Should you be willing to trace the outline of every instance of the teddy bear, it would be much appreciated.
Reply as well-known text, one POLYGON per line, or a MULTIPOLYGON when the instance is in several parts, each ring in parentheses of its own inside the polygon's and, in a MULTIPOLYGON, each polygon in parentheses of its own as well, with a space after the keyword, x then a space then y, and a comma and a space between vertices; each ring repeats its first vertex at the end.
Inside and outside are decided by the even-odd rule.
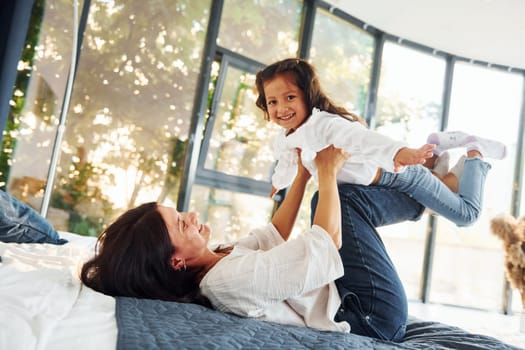
POLYGON ((525 307, 525 216, 517 218, 509 214, 501 214, 491 219, 490 225, 491 232, 496 236, 502 240, 505 253, 505 274, 512 287, 519 291, 522 301, 522 306, 525 307))

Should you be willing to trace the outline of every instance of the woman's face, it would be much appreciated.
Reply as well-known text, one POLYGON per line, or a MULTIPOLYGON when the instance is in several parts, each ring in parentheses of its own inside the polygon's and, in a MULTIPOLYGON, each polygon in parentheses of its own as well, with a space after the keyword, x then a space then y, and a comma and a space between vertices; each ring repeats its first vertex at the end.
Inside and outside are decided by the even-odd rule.
POLYGON ((268 114, 271 120, 291 132, 295 131, 298 127, 302 125, 307 118, 309 114, 307 110, 304 93, 295 83, 290 74, 279 74, 274 78, 264 83, 264 94, 266 98, 266 102, 268 114))
POLYGON ((170 239, 177 252, 176 254, 187 261, 192 258, 199 257, 206 251, 210 236, 210 229, 208 225, 201 224, 198 222, 196 213, 192 212, 185 213, 179 212, 173 208, 159 205, 158 209, 168 229, 170 239))

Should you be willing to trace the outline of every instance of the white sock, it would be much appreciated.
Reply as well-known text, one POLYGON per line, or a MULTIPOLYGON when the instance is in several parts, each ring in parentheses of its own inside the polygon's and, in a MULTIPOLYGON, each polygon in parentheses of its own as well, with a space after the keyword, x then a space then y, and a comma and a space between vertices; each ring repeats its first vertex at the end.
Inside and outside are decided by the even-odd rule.
POLYGON ((464 145, 466 140, 468 139, 469 135, 463 132, 459 131, 445 131, 443 132, 438 132, 430 134, 427 138, 427 143, 436 144, 436 147, 433 151, 434 153, 439 155, 444 151, 450 149, 460 147, 464 145))
POLYGON ((432 171, 436 173, 441 177, 445 176, 449 171, 449 166, 450 154, 447 152, 443 152, 436 160, 433 168, 432 171))
POLYGON ((453 174, 459 179, 463 171, 464 166, 464 162, 466 158, 465 154, 464 156, 463 154, 458 160, 456 164, 451 168, 449 172, 453 174))
POLYGON ((483 157, 497 159, 499 160, 504 159, 507 153, 506 146, 502 143, 498 141, 483 138, 476 136, 471 136, 466 139, 465 146, 468 151, 476 150, 476 151, 480 152, 483 157))

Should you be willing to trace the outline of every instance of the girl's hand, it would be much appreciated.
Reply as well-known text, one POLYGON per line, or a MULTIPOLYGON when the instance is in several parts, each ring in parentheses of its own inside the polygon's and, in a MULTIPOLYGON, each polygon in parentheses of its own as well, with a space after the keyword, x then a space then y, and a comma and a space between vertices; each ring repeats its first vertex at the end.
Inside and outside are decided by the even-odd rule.
POLYGON ((405 166, 409 165, 424 164, 428 158, 432 158, 433 154, 432 150, 437 146, 433 144, 425 144, 425 145, 417 149, 407 147, 400 149, 397 153, 394 158, 394 172, 400 172, 405 166))

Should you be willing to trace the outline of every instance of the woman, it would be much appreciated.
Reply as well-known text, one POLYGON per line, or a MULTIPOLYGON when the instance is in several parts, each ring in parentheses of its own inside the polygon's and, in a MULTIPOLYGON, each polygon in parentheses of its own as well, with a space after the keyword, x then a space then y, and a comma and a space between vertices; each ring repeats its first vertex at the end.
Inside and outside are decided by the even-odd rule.
POLYGON ((200 303, 222 311, 288 324, 308 326, 319 329, 354 333, 396 341, 401 340, 404 334, 407 315, 406 299, 402 285, 374 227, 408 219, 417 219, 423 210, 421 206, 402 194, 388 189, 350 185, 355 191, 346 188, 340 202, 336 179, 337 172, 348 157, 344 151, 331 146, 317 153, 316 162, 319 178, 319 188, 312 228, 295 239, 288 240, 310 175, 299 161, 298 173, 284 200, 267 226, 257 229, 234 245, 211 250, 207 246, 210 234, 209 227, 199 223, 194 213, 180 213, 173 209, 150 203, 131 210, 121 216, 100 236, 98 254, 83 266, 81 276, 83 282, 98 291, 115 296, 127 296, 200 303))

